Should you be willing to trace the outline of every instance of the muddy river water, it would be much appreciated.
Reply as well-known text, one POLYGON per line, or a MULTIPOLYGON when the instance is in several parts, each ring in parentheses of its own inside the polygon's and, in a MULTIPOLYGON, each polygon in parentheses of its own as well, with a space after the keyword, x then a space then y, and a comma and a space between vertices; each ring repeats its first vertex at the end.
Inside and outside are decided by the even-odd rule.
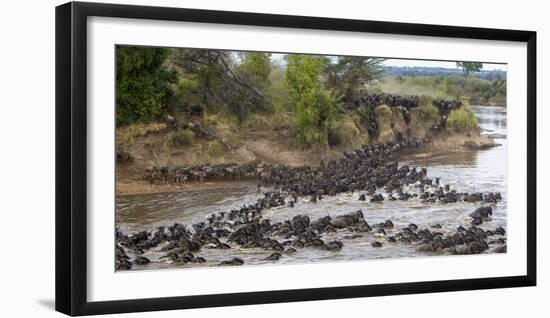
MULTIPOLYGON (((493 135, 500 146, 485 150, 453 153, 417 159, 399 162, 410 166, 427 167, 429 178, 440 177, 442 184, 448 184, 459 192, 501 192, 502 200, 493 207, 492 221, 481 224, 480 228, 491 229, 500 226, 506 229, 507 197, 507 170, 506 107, 472 106, 483 133, 493 135)), ((163 193, 117 196, 116 207, 116 223, 121 231, 128 234, 143 230, 153 231, 158 225, 170 225, 176 222, 189 225, 206 220, 208 214, 240 208, 244 204, 255 203, 261 196, 253 183, 243 183, 243 187, 163 193)), ((444 204, 440 203, 423 203, 417 197, 406 201, 395 201, 371 202, 358 200, 359 193, 344 193, 333 197, 327 196, 313 205, 308 198, 301 198, 294 207, 285 206, 264 210, 262 216, 275 222, 287 220, 298 214, 306 214, 313 220, 328 215, 332 217, 361 209, 367 222, 372 224, 391 219, 395 225, 396 231, 412 222, 423 228, 439 223, 443 228, 437 230, 444 233, 454 231, 458 225, 469 225, 471 219, 467 215, 481 204, 465 203, 444 204)), ((345 238, 351 234, 343 230, 336 233, 324 233, 323 240, 340 240, 345 244, 340 251, 328 251, 312 248, 299 249, 297 253, 282 256, 276 264, 328 261, 357 260, 396 257, 427 256, 430 252, 417 252, 412 245, 385 242, 381 248, 375 248, 370 245, 377 238, 370 233, 358 238, 345 238)), ((211 266, 234 257, 243 258, 245 265, 273 263, 264 259, 271 253, 260 248, 242 249, 233 244, 231 249, 203 249, 195 255, 202 256, 207 262, 203 264, 175 264, 158 259, 165 253, 153 248, 143 254, 153 262, 144 266, 134 266, 133 269, 149 269, 183 267, 211 266)))

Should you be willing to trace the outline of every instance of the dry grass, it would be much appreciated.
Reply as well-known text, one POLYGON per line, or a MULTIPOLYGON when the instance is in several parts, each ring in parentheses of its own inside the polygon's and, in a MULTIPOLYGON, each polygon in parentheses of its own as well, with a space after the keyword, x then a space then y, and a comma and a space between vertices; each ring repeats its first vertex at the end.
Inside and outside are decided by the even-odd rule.
POLYGON ((228 150, 223 144, 217 141, 213 141, 206 143, 204 149, 205 153, 211 158, 220 157, 226 154, 228 150))
POLYGON ((276 130, 289 129, 294 126, 294 115, 290 112, 284 112, 276 112, 272 114, 254 114, 249 117, 241 126, 242 129, 254 131, 276 130))
POLYGON ((442 98, 449 99, 449 96, 445 93, 446 91, 445 85, 434 81, 432 77, 408 77, 403 80, 399 80, 397 77, 391 76, 386 76, 377 84, 377 88, 381 91, 388 93, 402 95, 424 95, 431 96, 435 98, 442 98))
POLYGON ((332 146, 337 145, 346 145, 350 146, 355 144, 360 136, 361 132, 356 123, 358 119, 351 116, 343 116, 340 120, 336 121, 334 125, 331 129, 329 140, 329 144, 332 146))
POLYGON ((419 101, 418 114, 421 120, 429 120, 434 121, 438 120, 439 116, 439 112, 438 108, 434 106, 432 102, 432 98, 426 95, 422 95, 419 97, 419 101))
POLYGON ((140 138, 159 133, 167 128, 167 125, 164 123, 151 122, 146 124, 140 123, 133 124, 126 127, 120 132, 120 136, 122 143, 127 144, 131 144, 136 138, 140 138))
POLYGON ((193 131, 189 130, 185 129, 187 130, 178 130, 169 132, 166 136, 165 139, 164 143, 165 147, 172 146, 180 146, 191 145, 194 141, 195 139, 195 135, 193 131))

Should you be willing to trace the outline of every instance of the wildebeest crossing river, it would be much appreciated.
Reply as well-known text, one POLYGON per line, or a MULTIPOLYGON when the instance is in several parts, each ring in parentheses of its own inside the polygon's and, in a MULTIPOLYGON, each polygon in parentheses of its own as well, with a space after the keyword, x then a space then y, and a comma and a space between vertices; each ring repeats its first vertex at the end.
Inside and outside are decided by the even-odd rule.
MULTIPOLYGON (((467 229, 473 219, 468 215, 481 206, 480 202, 433 203, 423 202, 418 196, 407 200, 388 200, 386 192, 380 191, 386 199, 380 202, 360 201, 359 196, 364 193, 360 191, 352 193, 340 193, 334 196, 323 196, 322 200, 312 203, 309 197, 299 197, 293 207, 286 205, 265 209, 261 216, 273 223, 289 220, 298 215, 307 215, 312 222, 326 216, 334 217, 361 210, 365 221, 372 226, 391 220, 393 227, 385 227, 385 234, 375 230, 367 233, 354 231, 347 228, 325 232, 320 235, 324 242, 343 242, 342 246, 336 249, 307 247, 296 249, 291 254, 281 251, 275 261, 268 257, 273 253, 261 247, 244 248, 237 244, 228 243, 228 248, 203 248, 193 253, 193 257, 200 258, 200 262, 176 261, 167 257, 167 248, 161 244, 153 248, 140 250, 130 249, 125 250, 133 269, 152 269, 186 267, 211 266, 236 258, 244 261, 244 265, 259 264, 275 264, 336 261, 451 254, 437 250, 420 250, 417 244, 405 244, 386 239, 408 227, 411 223, 421 229, 426 228, 444 235, 455 233, 460 225, 467 229), (139 257, 143 257, 151 262, 132 262, 139 257), (376 246, 373 242, 381 242, 383 246, 376 246)), ((484 150, 463 151, 432 156, 416 155, 400 159, 399 166, 426 167, 429 179, 441 178, 441 185, 447 185, 459 192, 500 193, 502 199, 492 205, 492 217, 476 227, 486 230, 506 229, 507 175, 506 107, 473 106, 482 133, 491 135, 500 146, 484 150)), ((170 226, 177 222, 192 230, 192 225, 204 221, 213 213, 238 209, 244 205, 253 204, 264 195, 258 192, 254 182, 244 182, 239 187, 134 195, 118 195, 116 201, 116 225, 120 232, 126 235, 143 231, 154 232, 158 226, 170 226)), ((505 235, 498 235, 486 241, 492 241, 483 253, 492 252, 505 245, 505 235)), ((417 190, 411 184, 406 190, 412 193, 417 190)), ((262 188, 267 192, 271 188, 262 188)))

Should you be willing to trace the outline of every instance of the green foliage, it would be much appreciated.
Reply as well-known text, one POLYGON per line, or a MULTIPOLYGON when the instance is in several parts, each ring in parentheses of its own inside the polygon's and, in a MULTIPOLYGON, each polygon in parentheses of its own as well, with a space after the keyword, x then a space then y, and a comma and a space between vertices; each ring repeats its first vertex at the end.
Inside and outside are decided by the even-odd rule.
POLYGON ((327 87, 328 87, 338 92, 345 99, 349 99, 357 89, 362 88, 365 84, 370 83, 380 75, 383 70, 382 65, 384 59, 380 58, 349 56, 340 56, 335 59, 326 58, 324 59, 325 63, 324 74, 327 79, 327 87))
POLYGON ((475 115, 469 106, 465 105, 458 109, 451 111, 447 120, 447 126, 452 129, 459 131, 467 131, 477 129, 478 125, 477 119, 475 115))
POLYGON ((456 99, 466 96, 471 104, 485 105, 489 104, 506 105, 506 79, 496 79, 491 81, 480 79, 474 77, 450 76, 416 77, 404 77, 404 81, 398 80, 394 77, 389 76, 384 78, 375 88, 379 89, 383 92, 402 95, 426 95, 433 98, 456 99))
POLYGON ((420 118, 423 120, 437 121, 439 118, 439 110, 433 105, 428 105, 430 106, 422 107, 418 108, 418 113, 420 118))
POLYGON ((268 81, 269 83, 266 89, 266 100, 268 109, 268 113, 273 113, 275 114, 283 112, 294 112, 294 105, 291 100, 289 90, 287 84, 286 86, 285 77, 286 71, 281 68, 273 68, 270 74, 268 81))
POLYGON ((324 88, 320 81, 320 77, 323 66, 323 61, 320 57, 305 55, 296 55, 287 55, 287 64, 286 81, 291 99, 296 106, 295 117, 296 115, 296 127, 298 131, 299 137, 306 145, 318 145, 322 146, 327 144, 329 128, 332 124, 339 109, 340 103, 331 91, 324 88))
POLYGON ((186 49, 175 49, 171 61, 185 76, 197 82, 197 89, 194 94, 199 96, 201 104, 208 112, 230 112, 236 115, 241 123, 250 112, 256 112, 262 110, 266 103, 264 94, 265 82, 270 69, 269 60, 269 54, 259 53, 246 53, 244 64, 239 64, 233 52, 216 50, 186 49))
POLYGON ((149 121, 162 114, 166 106, 165 104, 166 100, 172 93, 171 84, 175 82, 175 74, 167 70, 164 63, 170 53, 170 49, 126 46, 117 46, 116 51, 116 121, 117 125, 123 125, 138 121, 149 121))
POLYGON ((191 76, 186 76, 181 73, 175 87, 174 96, 172 97, 169 105, 170 107, 169 111, 174 112, 188 112, 194 106, 201 104, 201 94, 200 96, 201 85, 199 81, 195 78, 191 76))
POLYGON ((463 69, 464 75, 466 77, 468 77, 471 71, 472 72, 476 72, 480 71, 483 67, 483 64, 479 62, 456 62, 457 67, 459 67, 463 69))
POLYGON ((360 117, 360 121, 363 126, 368 129, 373 121, 376 119, 376 116, 374 107, 365 106, 361 106, 357 111, 360 117))
POLYGON ((270 60, 271 56, 271 53, 255 52, 247 52, 245 56, 244 62, 242 65, 242 69, 251 77, 254 82, 261 82, 265 83, 268 79, 271 71, 271 64, 270 60))

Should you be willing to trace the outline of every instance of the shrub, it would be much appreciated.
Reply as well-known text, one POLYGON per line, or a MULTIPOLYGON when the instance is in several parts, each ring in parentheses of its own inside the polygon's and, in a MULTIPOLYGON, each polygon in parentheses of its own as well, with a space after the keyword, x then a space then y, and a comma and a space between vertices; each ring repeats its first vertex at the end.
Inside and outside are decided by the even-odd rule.
POLYGON ((438 108, 433 105, 428 105, 430 106, 422 107, 418 108, 418 113, 421 120, 428 120, 435 121, 439 119, 439 112, 438 108))
POLYGON ((328 141, 328 133, 334 119, 339 109, 340 104, 333 92, 323 87, 320 78, 321 73, 323 66, 323 60, 319 57, 304 55, 296 55, 287 55, 287 70, 285 78, 291 99, 296 106, 295 117, 299 140, 308 146, 318 145, 319 146, 327 145, 328 141))
POLYGON ((185 145, 189 145, 193 143, 195 136, 195 134, 190 130, 175 130, 177 131, 173 131, 166 135, 165 144, 166 145, 180 146, 185 145))
POLYGON ((168 97, 172 95, 171 84, 175 82, 176 78, 175 73, 168 70, 164 65, 164 63, 170 53, 170 49, 126 46, 118 46, 116 49, 116 121, 117 125, 123 125, 132 123, 138 121, 149 121, 155 118, 165 110, 165 104, 168 97))
POLYGON ((360 118, 361 123, 365 128, 369 128, 370 125, 373 120, 375 120, 376 116, 374 111, 374 107, 363 106, 359 108, 358 108, 357 112, 360 118))
POLYGON ((334 123, 329 132, 329 136, 328 141, 329 145, 334 146, 343 144, 346 145, 353 145, 355 141, 360 134, 360 131, 351 117, 344 117, 334 123))
POLYGON ((465 105, 458 109, 452 110, 447 120, 447 126, 458 131, 467 131, 477 129, 478 125, 477 119, 475 115, 469 106, 465 105))
POLYGON ((392 112, 391 108, 389 106, 385 105, 382 105, 375 108, 375 114, 379 117, 390 117, 391 119, 392 112))
POLYGON ((430 96, 426 95, 421 95, 419 98, 418 106, 421 107, 426 107, 433 106, 432 102, 432 98, 430 96))

